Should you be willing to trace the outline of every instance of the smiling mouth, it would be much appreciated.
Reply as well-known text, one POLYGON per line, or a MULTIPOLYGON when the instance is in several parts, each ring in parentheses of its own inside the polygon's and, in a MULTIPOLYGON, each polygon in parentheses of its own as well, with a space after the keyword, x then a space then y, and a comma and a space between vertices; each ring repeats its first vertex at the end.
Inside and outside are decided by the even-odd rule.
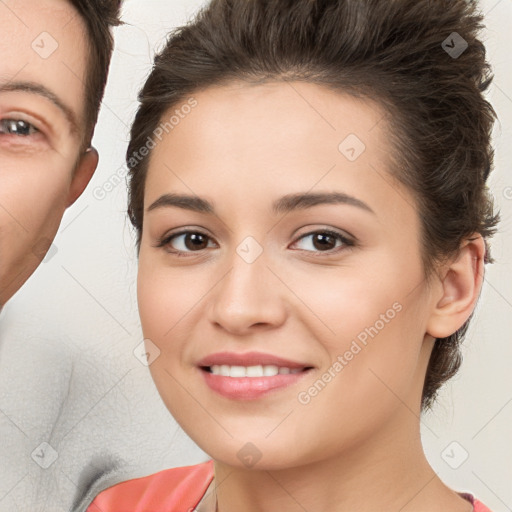
POLYGON ((234 364, 210 364, 214 363, 223 363, 222 359, 229 361, 229 356, 221 358, 217 356, 215 361, 207 361, 199 366, 201 372, 207 386, 213 391, 228 399, 239 401, 262 399, 270 393, 274 393, 292 386, 296 385, 315 368, 311 366, 303 366, 299 363, 283 360, 278 362, 276 357, 260 357, 266 364, 253 364, 258 361, 247 361, 246 365, 241 365, 240 356, 232 357, 234 364), (267 364, 271 362, 275 364, 267 364))
POLYGON ((268 365, 238 366, 240 365, 213 365, 211 366, 203 366, 201 369, 213 375, 225 377, 240 378, 250 378, 273 377, 279 375, 297 374, 312 369, 312 367, 292 368, 284 366, 268 365))

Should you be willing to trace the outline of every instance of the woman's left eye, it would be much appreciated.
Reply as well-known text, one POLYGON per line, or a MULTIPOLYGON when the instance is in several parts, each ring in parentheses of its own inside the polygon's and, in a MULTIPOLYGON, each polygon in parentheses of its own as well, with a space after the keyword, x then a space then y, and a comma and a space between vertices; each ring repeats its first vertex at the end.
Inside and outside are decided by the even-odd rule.
POLYGON ((302 248, 309 252, 328 252, 335 251, 341 247, 353 246, 354 242, 341 234, 333 231, 325 230, 317 231, 301 236, 295 244, 303 240, 311 240, 305 244, 309 248, 302 248), (341 242, 337 245, 335 244, 341 242))
POLYGON ((26 121, 19 119, 2 119, 0 122, 0 134, 13 135, 23 137, 25 137, 36 134, 40 131, 30 123, 26 121))

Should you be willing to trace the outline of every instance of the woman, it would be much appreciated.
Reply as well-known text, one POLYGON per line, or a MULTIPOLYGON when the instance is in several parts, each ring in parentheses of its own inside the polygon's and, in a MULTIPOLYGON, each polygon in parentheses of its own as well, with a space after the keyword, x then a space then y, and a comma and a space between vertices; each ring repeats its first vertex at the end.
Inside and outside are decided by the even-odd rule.
POLYGON ((170 470, 119 484, 99 494, 89 511, 359 511, 489 511, 469 493, 457 492, 443 483, 426 460, 420 440, 420 414, 433 405, 438 389, 460 366, 459 347, 481 290, 485 262, 490 261, 486 243, 498 223, 485 184, 493 163, 489 136, 496 115, 482 94, 491 81, 479 32, 482 20, 474 2, 459 0, 214 0, 188 25, 171 35, 142 91, 127 156, 130 169, 130 218, 138 233, 139 260, 138 299, 150 370, 162 398, 180 425, 213 460, 197 466, 170 470))

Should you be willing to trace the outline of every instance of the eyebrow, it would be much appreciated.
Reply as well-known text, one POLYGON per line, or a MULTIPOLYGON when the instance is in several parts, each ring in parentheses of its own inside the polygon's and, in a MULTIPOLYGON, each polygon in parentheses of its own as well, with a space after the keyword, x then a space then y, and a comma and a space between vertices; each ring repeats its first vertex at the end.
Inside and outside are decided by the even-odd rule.
POLYGON ((32 82, 24 82, 11 82, 3 84, 0 84, 0 93, 7 92, 23 92, 38 95, 48 100, 56 106, 64 115, 71 126, 73 133, 79 133, 79 124, 76 116, 72 109, 68 106, 54 93, 42 85, 32 82))
MULTIPOLYGON (((329 193, 299 193, 286 195, 275 201, 272 205, 272 212, 276 215, 293 211, 310 208, 318 205, 331 204, 341 204, 354 206, 375 215, 375 212, 364 202, 352 196, 339 192, 333 192, 329 193)), ((147 208, 147 212, 166 207, 175 207, 200 213, 211 214, 215 214, 215 209, 213 204, 207 200, 196 196, 177 194, 165 194, 160 197, 147 208)))

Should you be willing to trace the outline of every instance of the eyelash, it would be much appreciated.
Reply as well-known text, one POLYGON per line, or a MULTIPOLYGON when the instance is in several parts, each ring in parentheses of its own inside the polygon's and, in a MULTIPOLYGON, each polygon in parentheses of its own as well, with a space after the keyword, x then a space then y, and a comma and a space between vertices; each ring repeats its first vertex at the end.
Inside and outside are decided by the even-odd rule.
MULTIPOLYGON (((294 243, 312 235, 321 234, 326 234, 341 241, 343 245, 334 249, 331 249, 327 251, 314 251, 302 250, 308 253, 312 253, 320 256, 324 254, 331 255, 336 254, 341 251, 356 246, 355 241, 351 240, 340 233, 332 230, 325 229, 323 230, 318 230, 310 232, 300 236, 294 243)), ((184 230, 159 239, 155 247, 160 248, 166 248, 167 251, 177 257, 189 257, 188 254, 203 251, 204 249, 197 251, 183 251, 172 249, 168 249, 172 240, 180 236, 191 234, 198 234, 210 238, 207 234, 200 231, 192 230, 184 230)))

